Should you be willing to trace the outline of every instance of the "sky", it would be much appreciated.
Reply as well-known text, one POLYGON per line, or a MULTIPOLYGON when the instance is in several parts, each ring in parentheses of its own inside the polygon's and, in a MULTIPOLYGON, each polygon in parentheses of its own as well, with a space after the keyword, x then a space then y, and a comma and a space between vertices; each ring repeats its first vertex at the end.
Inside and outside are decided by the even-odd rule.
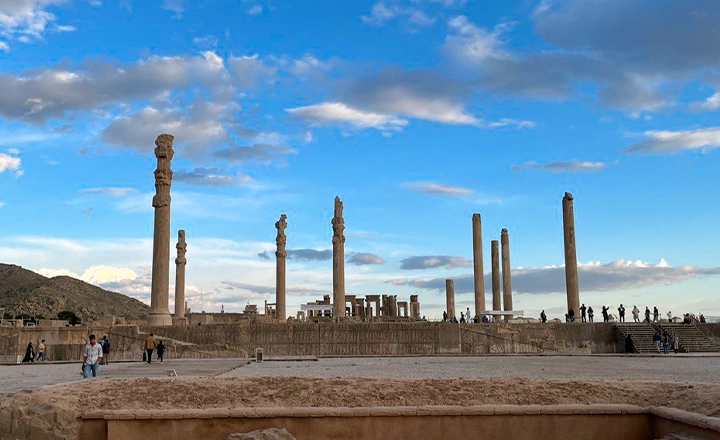
MULTIPOLYGON (((662 314, 691 312, 720 317, 720 208, 718 204, 720 148, 720 2, 652 0, 381 0, 248 0, 220 1, 0 0, 0 262, 17 264, 48 276, 67 274, 149 303, 152 257, 154 139, 163 132, 174 135, 171 229, 172 257, 178 228, 187 230, 186 300, 193 311, 240 311, 249 303, 274 302, 276 220, 286 213, 288 314, 332 291, 331 222, 335 195, 344 201, 346 294, 419 295, 422 315, 438 319, 445 308, 444 279, 455 279, 457 312, 473 307, 471 215, 481 213, 487 301, 490 305, 490 246, 504 227, 509 230, 514 308, 536 317, 544 309, 551 318, 566 312, 561 201, 565 191, 574 195, 581 302, 591 306, 657 306, 662 314)), ((171 264, 171 311, 175 266, 171 264)))

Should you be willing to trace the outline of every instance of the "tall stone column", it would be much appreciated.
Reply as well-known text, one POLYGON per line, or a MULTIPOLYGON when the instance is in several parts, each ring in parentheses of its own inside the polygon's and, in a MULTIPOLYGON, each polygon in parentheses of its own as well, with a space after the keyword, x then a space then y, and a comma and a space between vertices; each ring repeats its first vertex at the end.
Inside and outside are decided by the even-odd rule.
POLYGON ((340 318, 345 316, 345 296, 344 273, 344 247, 345 239, 343 231, 344 231, 343 204, 339 197, 335 197, 334 212, 334 216, 332 220, 333 236, 332 240, 333 246, 333 317, 340 318))
POLYGON ((177 258, 175 259, 176 267, 175 294, 175 318, 185 318, 185 307, 186 305, 184 297, 185 293, 185 283, 186 251, 187 247, 185 239, 186 237, 185 230, 178 230, 178 241, 176 245, 177 254, 177 258))
POLYGON ((501 303, 500 272, 500 265, 499 244, 498 240, 492 240, 491 243, 492 275, 492 311, 501 311, 502 309, 501 303))
MULTIPOLYGON (((501 247, 502 269, 503 299, 503 311, 513 311, 512 296, 511 274, 510 263, 509 238, 507 229, 503 228, 501 232, 501 247)), ((505 315, 506 320, 512 319, 512 315, 505 315)))
POLYGON ((485 310, 485 298, 484 281, 483 260, 482 237, 481 217, 479 213, 473 213, 472 218, 473 256, 474 278, 474 290, 475 316, 479 318, 481 312, 485 310))
POLYGON ((286 246, 286 239, 285 230, 287 226, 286 218, 286 214, 281 214, 280 219, 274 224, 277 230, 276 241, 277 248, 276 253, 276 315, 277 319, 285 321, 287 317, 286 310, 286 259, 287 255, 286 246))
POLYGON ((573 310, 576 318, 580 317, 579 307, 580 307, 578 278, 574 216, 573 197, 571 193, 566 192, 562 201, 563 217, 564 239, 565 267, 567 299, 568 311, 573 310))
POLYGON ((155 209, 154 220, 153 255, 151 299, 151 307, 148 320, 149 325, 172 325, 172 320, 169 310, 169 272, 170 250, 170 188, 172 179, 171 162, 174 154, 173 145, 174 136, 167 134, 161 134, 155 141, 156 147, 154 151, 157 161, 157 168, 154 173, 156 193, 153 198, 152 205, 155 209))
POLYGON ((448 320, 450 320, 455 317, 455 310, 454 287, 454 281, 451 279, 446 279, 446 304, 447 308, 448 320))

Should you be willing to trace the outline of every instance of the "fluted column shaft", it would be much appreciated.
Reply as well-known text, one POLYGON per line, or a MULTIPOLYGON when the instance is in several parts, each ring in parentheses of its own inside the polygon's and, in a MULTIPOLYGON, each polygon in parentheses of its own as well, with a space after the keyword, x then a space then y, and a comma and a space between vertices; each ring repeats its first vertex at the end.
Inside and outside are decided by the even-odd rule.
POLYGON ((448 320, 450 320, 455 317, 455 309, 454 286, 454 281, 451 279, 446 279, 446 301, 448 320))
POLYGON ((177 257, 175 261, 176 265, 175 294, 175 318, 185 318, 185 278, 186 256, 186 250, 185 231, 181 229, 178 232, 178 242, 176 246, 177 252, 177 257))
POLYGON ((566 192, 562 200, 563 218, 564 242, 565 266, 567 301, 568 311, 573 309, 575 318, 580 318, 580 309, 579 291, 575 233, 573 197, 571 193, 566 192))
POLYGON ((475 316, 479 318, 481 312, 485 310, 485 296, 484 283, 483 260, 482 237, 482 232, 481 217, 479 213, 474 213, 472 217, 473 254, 474 284, 475 316))
POLYGON ((335 198, 334 216, 332 220, 333 234, 332 242, 333 244, 333 316, 336 318, 341 318, 345 316, 345 296, 344 273, 344 247, 345 239, 343 231, 344 231, 343 204, 339 197, 335 198))
POLYGON ((501 288, 500 277, 500 265, 499 244, 498 240, 492 240, 491 243, 492 275, 492 303, 493 311, 498 311, 502 310, 501 288))
MULTIPOLYGON (((507 229, 503 228, 501 232, 501 247, 502 269, 503 295, 503 311, 513 311, 512 296, 512 289, 511 276, 510 261, 509 238, 507 229)), ((506 320, 512 319, 512 314, 504 316, 506 320)))
POLYGON ((174 153, 172 142, 175 138, 168 134, 161 134, 155 141, 156 147, 154 151, 157 158, 157 168, 154 173, 156 192, 151 203, 155 210, 154 216, 153 257, 151 291, 151 306, 148 321, 149 325, 172 325, 172 320, 169 310, 169 274, 170 252, 170 189, 172 178, 171 163, 174 153))

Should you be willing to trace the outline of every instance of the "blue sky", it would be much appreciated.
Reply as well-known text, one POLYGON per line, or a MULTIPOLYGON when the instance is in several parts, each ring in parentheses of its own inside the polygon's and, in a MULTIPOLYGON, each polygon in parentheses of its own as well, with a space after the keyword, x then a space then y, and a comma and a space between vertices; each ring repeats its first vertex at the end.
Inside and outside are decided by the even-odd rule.
POLYGON ((505 226, 510 232, 515 307, 536 316, 542 308, 559 317, 565 308, 560 200, 566 190, 574 194, 582 302, 595 306, 620 303, 720 316, 720 268, 717 197, 720 136, 720 29, 716 25, 720 4, 714 1, 610 0, 604 2, 565 0, 482 2, 478 0, 264 1, 0 0, 0 261, 21 265, 47 275, 68 274, 149 301, 155 137, 166 132, 176 136, 171 230, 187 230, 187 296, 191 309, 200 309, 200 288, 206 310, 241 310, 246 303, 274 299, 274 259, 274 223, 282 212, 288 214, 288 312, 332 290, 330 243, 333 199, 337 194, 345 201, 347 294, 420 294, 421 313, 436 318, 444 310, 444 278, 455 278, 458 307, 471 307, 471 214, 482 213, 486 273, 490 268, 490 244, 505 226))

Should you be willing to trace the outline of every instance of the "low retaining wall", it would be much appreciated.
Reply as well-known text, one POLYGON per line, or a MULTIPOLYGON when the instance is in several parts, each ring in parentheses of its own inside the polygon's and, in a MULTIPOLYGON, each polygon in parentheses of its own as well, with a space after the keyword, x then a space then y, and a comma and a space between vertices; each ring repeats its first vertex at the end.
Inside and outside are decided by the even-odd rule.
POLYGON ((615 325, 602 323, 590 324, 466 324, 418 322, 414 323, 318 323, 290 324, 286 323, 220 324, 189 326, 139 327, 135 326, 39 328, 0 328, 0 355, 9 358, 23 354, 28 343, 46 339, 49 360, 80 360, 87 335, 92 332, 99 336, 108 335, 112 345, 111 359, 141 359, 144 337, 152 332, 160 339, 182 341, 167 344, 166 357, 250 357, 256 347, 263 347, 265 356, 295 356, 308 355, 331 356, 366 355, 414 355, 508 353, 614 353, 618 347, 615 325))
POLYGON ((201 438, 205 440, 224 440, 232 433, 271 428, 285 428, 299 440, 365 440, 386 438, 396 440, 429 440, 453 438, 481 438, 485 440, 554 440, 560 438, 570 438, 578 440, 654 440, 669 435, 692 436, 693 440, 720 440, 720 419, 713 418, 668 408, 645 408, 627 405, 530 405, 524 406, 499 405, 462 407, 444 406, 345 408, 246 408, 205 410, 123 411, 95 412, 82 416, 79 440, 133 440, 139 438, 151 438, 158 440, 185 438, 201 438))

